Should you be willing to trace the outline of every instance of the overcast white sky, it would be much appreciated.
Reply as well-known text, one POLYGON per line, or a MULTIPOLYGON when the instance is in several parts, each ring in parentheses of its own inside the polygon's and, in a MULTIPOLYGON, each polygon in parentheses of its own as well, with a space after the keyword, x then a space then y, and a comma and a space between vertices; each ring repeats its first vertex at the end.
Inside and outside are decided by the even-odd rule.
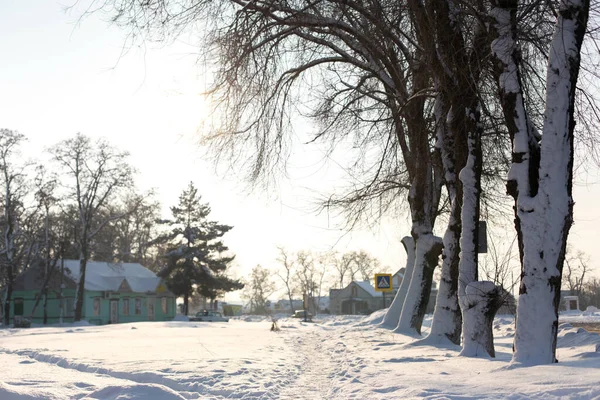
MULTIPOLYGON (((196 65, 192 47, 179 43, 173 46, 137 48, 120 57, 125 38, 124 33, 102 21, 99 15, 90 17, 78 24, 78 13, 64 13, 64 2, 25 0, 3 0, 0 5, 0 127, 18 130, 29 138, 26 152, 35 158, 47 147, 78 132, 93 137, 105 136, 115 146, 132 152, 131 162, 139 171, 138 182, 141 189, 155 187, 165 208, 175 204, 179 194, 189 181, 194 181, 205 201, 210 202, 215 220, 236 226, 224 239, 237 256, 239 277, 259 263, 267 267, 275 267, 275 245, 282 245, 293 251, 304 249, 326 250, 334 246, 341 251, 348 249, 365 249, 378 257, 393 272, 403 266, 405 256, 399 241, 408 231, 405 215, 373 231, 365 230, 344 236, 326 216, 317 217, 309 213, 311 193, 306 187, 323 187, 323 181, 334 175, 335 171, 316 171, 312 161, 297 164, 292 176, 303 178, 285 182, 268 193, 245 194, 243 185, 230 177, 216 177, 212 166, 202 159, 202 151, 195 143, 206 110, 200 92, 204 89, 205 81, 196 65)), ((575 186, 576 222, 571 231, 570 244, 592 256, 598 244, 600 212, 597 202, 600 197, 599 175, 585 177, 584 184, 575 186)))

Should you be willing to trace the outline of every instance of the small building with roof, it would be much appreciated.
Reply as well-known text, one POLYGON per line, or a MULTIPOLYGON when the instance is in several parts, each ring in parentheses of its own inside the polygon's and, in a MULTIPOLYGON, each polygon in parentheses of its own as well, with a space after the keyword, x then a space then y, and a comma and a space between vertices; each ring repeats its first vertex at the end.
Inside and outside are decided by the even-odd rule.
POLYGON ((352 281, 349 285, 342 289, 330 289, 330 310, 332 314, 366 314, 382 308, 388 307, 392 299, 392 294, 386 296, 384 305, 384 298, 381 292, 376 291, 369 281, 352 281))
MULTIPOLYGON (((376 291, 371 280, 365 281, 354 281, 344 288, 340 289, 330 289, 330 312, 333 314, 369 314, 379 309, 388 308, 391 304, 403 280, 405 269, 403 268, 392 275, 392 292, 385 293, 376 291)), ((427 310, 428 314, 434 311, 437 289, 435 282, 433 282, 427 310)))
MULTIPOLYGON (((97 325, 113 323, 148 321, 168 321, 175 317, 176 297, 167 287, 162 279, 139 263, 114 263, 95 261, 87 261, 84 289, 84 301, 81 319, 97 325)), ((47 275, 43 265, 34 265, 16 278, 12 298, 12 316, 29 319, 34 323, 43 323, 43 307, 42 290, 47 279, 47 323, 52 324, 60 321, 73 322, 77 283, 80 278, 80 267, 79 260, 59 260, 47 275)))

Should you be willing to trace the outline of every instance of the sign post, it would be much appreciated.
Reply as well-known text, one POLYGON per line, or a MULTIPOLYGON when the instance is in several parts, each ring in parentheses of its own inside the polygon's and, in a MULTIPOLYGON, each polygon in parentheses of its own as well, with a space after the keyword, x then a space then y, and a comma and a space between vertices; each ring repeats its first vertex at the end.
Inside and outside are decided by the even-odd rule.
POLYGON ((392 274, 375 274, 375 291, 382 292, 383 302, 383 308, 386 308, 386 304, 385 295, 386 292, 393 292, 392 274))

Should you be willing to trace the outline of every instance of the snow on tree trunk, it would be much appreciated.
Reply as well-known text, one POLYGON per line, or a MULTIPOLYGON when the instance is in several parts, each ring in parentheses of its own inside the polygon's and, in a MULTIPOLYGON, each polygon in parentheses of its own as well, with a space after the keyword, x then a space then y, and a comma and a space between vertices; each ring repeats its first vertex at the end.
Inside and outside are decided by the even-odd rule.
MULTIPOLYGON (((463 203, 461 219, 462 223, 462 232, 460 242, 461 253, 460 253, 458 294, 460 306, 463 311, 466 304, 461 303, 461 297, 464 297, 466 286, 470 283, 478 280, 478 255, 477 251, 478 241, 477 228, 479 217, 480 181, 481 156, 480 139, 476 132, 469 132, 469 139, 468 141, 469 153, 467 164, 460 172, 459 177, 463 186, 463 203)), ((475 111, 472 110, 468 112, 472 115, 475 111)), ((479 117, 473 115, 474 120, 479 117)))
POLYGON ((398 325, 393 332, 415 336, 420 335, 423 319, 426 312, 430 294, 434 270, 437 265, 440 254, 442 250, 442 239, 432 234, 422 234, 416 239, 415 254, 415 264, 398 325))
POLYGON ((580 51, 585 34, 589 9, 589 0, 561 0, 557 21, 550 48, 547 72, 546 110, 544 117, 543 136, 541 152, 539 192, 533 198, 519 192, 518 209, 523 235, 523 268, 519 296, 513 358, 513 363, 525 365, 547 364, 556 362, 556 347, 561 280, 567 237, 572 221, 573 210, 572 189, 574 110, 575 89, 579 71, 580 51))
POLYGON ((436 80, 436 86, 438 93, 435 104, 435 109, 437 132, 437 140, 436 145, 441 151, 445 180, 451 209, 448 224, 443 240, 441 276, 430 333, 424 342, 430 344, 438 344, 449 341, 454 344, 460 345, 462 317, 457 295, 458 285, 461 221, 462 198, 456 175, 457 158, 461 158, 460 164, 464 164, 464 157, 457 150, 455 136, 451 129, 448 129, 448 125, 452 125, 453 114, 446 101, 446 97, 441 89, 441 85, 436 80))
POLYGON ((495 357, 495 351, 493 341, 493 322, 495 315, 502 303, 502 290, 492 282, 486 281, 476 281, 468 284, 465 289, 463 300, 467 305, 463 310, 463 328, 465 333, 463 343, 463 348, 460 355, 469 357, 488 356, 495 357))
POLYGON ((459 177, 462 183, 463 194, 462 219, 462 230, 460 244, 461 249, 459 267, 458 299, 462 314, 463 349, 460 354, 471 357, 483 355, 480 350, 486 351, 490 357, 494 357, 493 334, 491 322, 487 324, 488 319, 493 319, 497 310, 496 303, 499 297, 499 290, 492 282, 476 282, 478 278, 478 226, 480 205, 482 156, 481 147, 481 129, 478 110, 471 108, 467 108, 468 131, 468 148, 469 152, 466 165, 461 171, 459 177))
POLYGON ((415 263, 415 246, 414 239, 410 236, 405 236, 401 242, 403 245, 407 254, 406 266, 403 279, 391 304, 382 321, 381 325, 392 328, 396 328, 398 324, 410 283, 415 263))
POLYGON ((460 238, 460 222, 453 217, 457 212, 460 216, 460 204, 454 204, 448 227, 443 238, 443 244, 441 276, 436 302, 431 329, 426 342, 432 344, 438 344, 449 341, 454 344, 460 345, 462 317, 457 295, 458 285, 459 254, 460 248, 459 242, 460 238), (458 207, 458 211, 453 209, 458 207))
POLYGON ((494 71, 506 124, 512 145, 512 163, 507 179, 507 193, 513 197, 515 202, 514 210, 520 260, 522 265, 523 253, 523 238, 520 219, 517 205, 519 194, 530 196, 536 195, 538 190, 538 180, 540 151, 538 142, 540 138, 526 111, 521 77, 519 68, 520 54, 517 44, 518 31, 517 22, 517 12, 518 0, 511 0, 501 2, 493 1, 490 15, 495 22, 490 26, 492 32, 496 37, 491 44, 492 54, 495 58, 494 71))

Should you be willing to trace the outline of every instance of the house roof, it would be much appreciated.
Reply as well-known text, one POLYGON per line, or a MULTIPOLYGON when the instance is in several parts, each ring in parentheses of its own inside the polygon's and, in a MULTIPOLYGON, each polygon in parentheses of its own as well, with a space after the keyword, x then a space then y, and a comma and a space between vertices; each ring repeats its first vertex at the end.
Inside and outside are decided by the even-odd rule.
POLYGON ((404 276, 406 268, 404 267, 400 268, 395 274, 392 275, 394 276, 398 276, 402 278, 404 278, 404 276))
POLYGON ((373 297, 382 297, 382 293, 380 292, 375 291, 374 287, 371 285, 370 281, 355 281, 352 283, 354 283, 360 287, 373 297))
MULTIPOLYGON (((138 263, 113 263, 94 261, 88 261, 87 264, 85 278, 85 289, 93 291, 119 291, 125 280, 133 292, 148 292, 155 291, 161 282, 161 278, 157 277, 154 273, 138 263)), ((64 260, 64 265, 68 275, 77 282, 79 282, 80 274, 80 269, 79 260, 64 260)))

